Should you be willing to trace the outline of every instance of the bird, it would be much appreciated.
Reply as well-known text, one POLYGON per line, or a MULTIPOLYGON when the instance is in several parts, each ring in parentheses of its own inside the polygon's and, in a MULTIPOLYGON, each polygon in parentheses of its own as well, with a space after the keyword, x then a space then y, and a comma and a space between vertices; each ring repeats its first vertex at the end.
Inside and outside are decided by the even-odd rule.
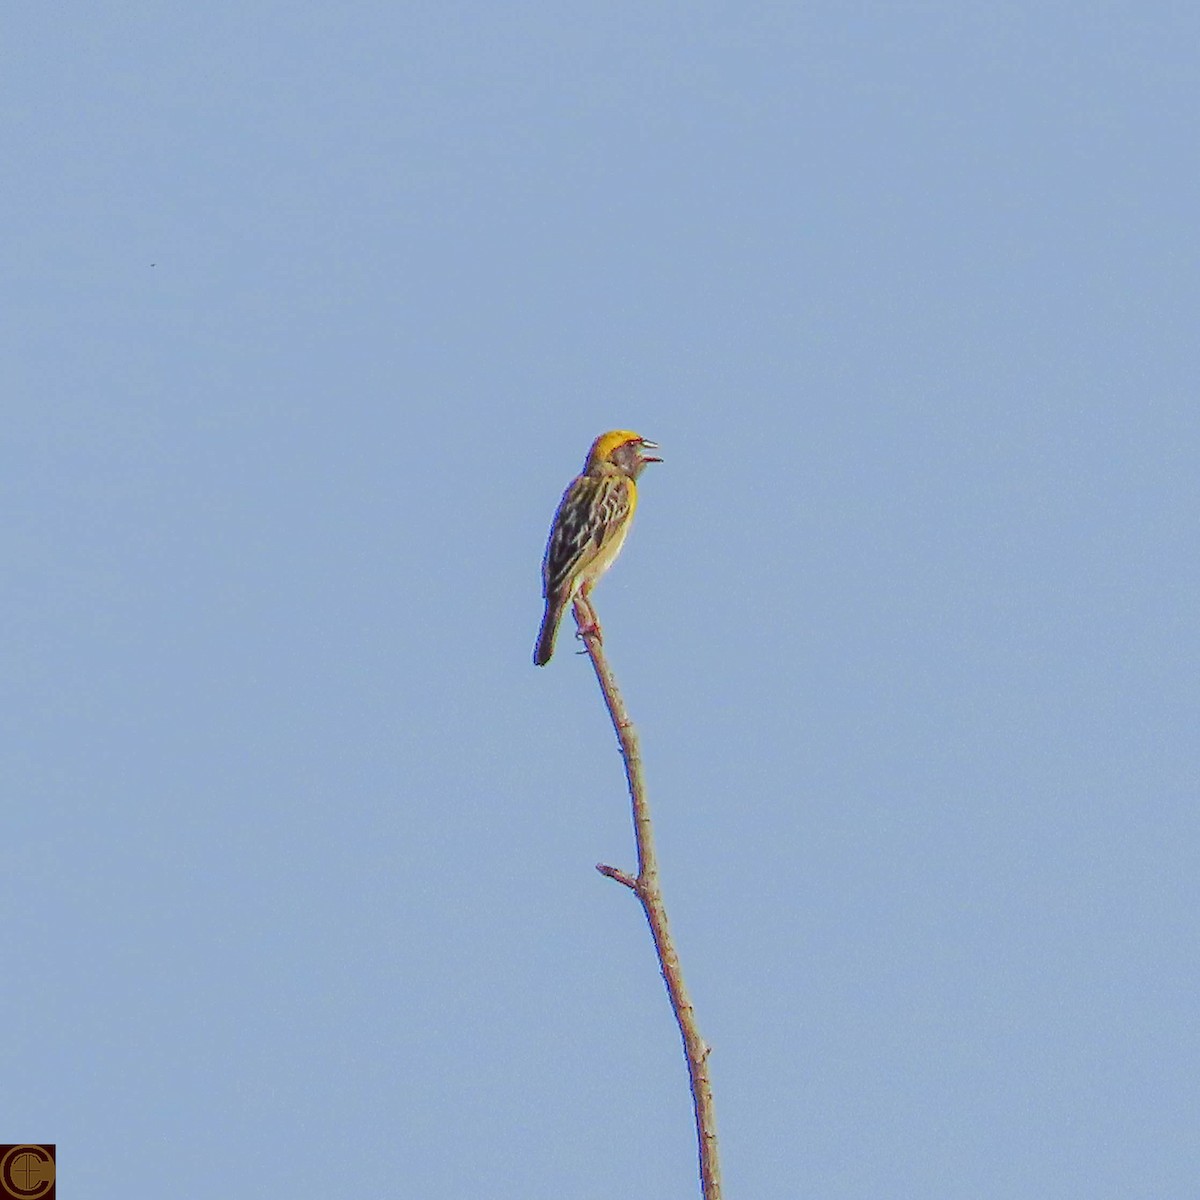
POLYGON ((537 666, 547 665, 553 654, 556 636, 564 611, 577 596, 587 602, 591 587, 614 562, 626 538, 637 504, 637 480, 647 464, 663 460, 645 452, 658 449, 658 445, 629 430, 613 430, 600 435, 591 445, 582 473, 570 483, 563 495, 553 519, 542 564, 544 613, 532 660, 537 666))

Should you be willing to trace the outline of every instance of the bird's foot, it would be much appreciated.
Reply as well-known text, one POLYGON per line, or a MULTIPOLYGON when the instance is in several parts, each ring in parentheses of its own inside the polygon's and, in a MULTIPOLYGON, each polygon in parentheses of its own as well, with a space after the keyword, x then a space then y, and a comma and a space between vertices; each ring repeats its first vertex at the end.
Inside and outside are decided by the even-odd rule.
POLYGON ((598 645, 603 643, 602 629, 599 624, 594 621, 579 622, 575 635, 579 640, 585 640, 589 637, 594 637, 598 645))

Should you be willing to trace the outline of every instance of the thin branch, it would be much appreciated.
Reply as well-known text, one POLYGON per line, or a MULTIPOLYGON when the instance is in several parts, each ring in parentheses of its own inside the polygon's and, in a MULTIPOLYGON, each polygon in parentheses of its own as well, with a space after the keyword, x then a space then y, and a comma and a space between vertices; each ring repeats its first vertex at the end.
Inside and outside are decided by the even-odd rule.
POLYGON ((606 864, 599 863, 595 865, 598 872, 636 892, 638 888, 638 884, 635 878, 616 868, 606 864))
POLYGON ((661 893, 651 817, 645 792, 638 738, 602 648, 602 630, 588 598, 577 598, 574 605, 574 615, 605 700, 619 742, 630 794, 638 862, 636 878, 607 864, 597 864, 597 871, 632 890, 641 904, 649 926, 672 1009, 680 1031, 688 1069, 697 1136, 703 1200, 721 1200, 721 1186, 714 1102, 708 1070, 710 1048, 701 1036, 669 928, 667 913, 661 893))

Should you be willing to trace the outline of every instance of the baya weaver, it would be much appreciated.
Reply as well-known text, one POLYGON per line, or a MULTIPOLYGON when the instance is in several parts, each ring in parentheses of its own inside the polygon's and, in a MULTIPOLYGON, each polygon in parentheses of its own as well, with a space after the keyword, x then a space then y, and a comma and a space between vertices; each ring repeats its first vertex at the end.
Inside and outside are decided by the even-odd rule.
POLYGON ((586 603, 592 586, 616 559, 628 532, 637 503, 637 480, 647 463, 663 461, 644 452, 657 449, 657 445, 628 430, 614 430, 601 435, 592 444, 582 473, 571 482, 561 499, 552 524, 543 561, 544 614, 533 658, 535 665, 544 666, 552 657, 558 627, 569 604, 578 596, 586 603))

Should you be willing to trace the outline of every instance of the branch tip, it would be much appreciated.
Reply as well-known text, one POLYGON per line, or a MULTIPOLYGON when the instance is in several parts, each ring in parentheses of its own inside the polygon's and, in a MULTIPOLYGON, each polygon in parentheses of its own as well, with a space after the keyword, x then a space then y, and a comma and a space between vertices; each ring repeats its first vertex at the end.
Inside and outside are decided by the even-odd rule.
POLYGON ((619 869, 603 863, 597 863, 596 868, 599 873, 619 883, 636 892, 637 888, 637 880, 619 869))

